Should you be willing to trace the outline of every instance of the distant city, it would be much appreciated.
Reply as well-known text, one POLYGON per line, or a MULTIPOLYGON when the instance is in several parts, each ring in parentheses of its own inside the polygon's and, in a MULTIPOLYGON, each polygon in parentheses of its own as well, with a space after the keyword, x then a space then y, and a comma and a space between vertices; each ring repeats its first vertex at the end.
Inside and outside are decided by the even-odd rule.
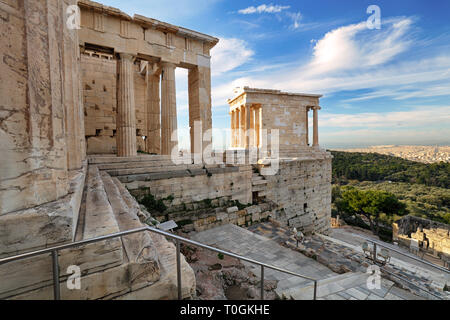
POLYGON ((446 162, 450 162, 450 146, 409 146, 387 145, 382 145, 380 146, 372 146, 365 148, 337 149, 332 149, 338 151, 354 152, 371 153, 376 153, 393 156, 399 157, 410 160, 420 162, 427 163, 446 162))

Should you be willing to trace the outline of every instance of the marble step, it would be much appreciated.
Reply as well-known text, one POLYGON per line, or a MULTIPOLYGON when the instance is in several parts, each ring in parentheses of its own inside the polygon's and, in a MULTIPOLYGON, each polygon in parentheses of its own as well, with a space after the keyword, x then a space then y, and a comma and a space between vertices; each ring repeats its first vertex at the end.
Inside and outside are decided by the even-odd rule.
MULTIPOLYGON (((133 289, 146 286, 160 278, 160 272, 159 257, 154 243, 148 232, 142 232, 121 237, 126 256, 130 264, 130 271, 129 278, 134 287, 133 289)), ((120 183, 117 179, 110 176, 105 172, 101 172, 101 177, 103 181, 106 193, 116 220, 119 227, 120 231, 124 231, 137 228, 144 226, 140 221, 137 212, 128 206, 127 202, 123 197, 119 188, 120 183)))
MULTIPOLYGON (((0 283, 0 299, 51 299, 53 289, 52 260, 50 255, 41 255, 0 266, 0 277, 5 272, 8 276, 1 279, 0 283)), ((82 212, 82 216, 74 238, 77 240, 88 239, 120 231, 119 230, 103 186, 98 169, 94 166, 90 166, 87 173, 85 198, 82 212)), ((84 277, 101 273, 105 271, 123 265, 123 251, 121 239, 117 238, 93 243, 78 247, 59 251, 60 280, 63 284, 68 276, 68 267, 74 265, 79 267, 84 277)), ((63 290, 65 285, 60 285, 63 290)))
POLYGON ((268 181, 266 180, 253 180, 252 178, 252 184, 253 186, 260 185, 264 185, 268 183, 268 181))
POLYGON ((97 164, 120 163, 124 163, 152 161, 171 161, 171 155, 139 155, 135 157, 118 157, 115 155, 88 155, 88 160, 89 164, 97 164))
MULTIPOLYGON (((362 285, 367 281, 368 274, 358 272, 356 273, 351 272, 347 273, 334 276, 324 279, 318 281, 317 290, 317 298, 322 298, 326 296, 334 294, 338 292, 344 291, 348 289, 362 285)), ((301 288, 294 288, 287 290, 284 294, 285 296, 294 298, 296 300, 311 300, 313 296, 314 290, 314 286, 311 282, 305 286, 301 288)))
POLYGON ((256 185, 252 186, 252 192, 259 192, 266 191, 267 189, 267 188, 266 184, 259 184, 261 185, 256 185))

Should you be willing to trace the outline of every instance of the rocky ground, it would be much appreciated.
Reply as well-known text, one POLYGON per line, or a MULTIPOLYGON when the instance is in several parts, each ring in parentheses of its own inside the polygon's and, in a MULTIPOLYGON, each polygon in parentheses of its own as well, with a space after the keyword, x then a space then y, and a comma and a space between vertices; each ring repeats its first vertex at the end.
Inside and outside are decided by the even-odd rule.
MULTIPOLYGON (((194 271, 196 276, 197 290, 197 299, 202 300, 256 300, 260 299, 260 280, 246 267, 236 258, 221 255, 215 252, 208 250, 183 244, 181 248, 183 254, 194 271)), ((277 286, 277 281, 265 280, 264 285, 265 292, 263 297, 267 300, 272 300, 276 299, 276 295, 275 290, 277 286)))

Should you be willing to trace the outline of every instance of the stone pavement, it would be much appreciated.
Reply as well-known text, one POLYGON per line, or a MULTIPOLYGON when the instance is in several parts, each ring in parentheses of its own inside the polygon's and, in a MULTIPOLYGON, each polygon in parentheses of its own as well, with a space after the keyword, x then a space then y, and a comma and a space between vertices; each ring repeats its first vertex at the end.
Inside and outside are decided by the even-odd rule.
MULTIPOLYGON (((445 299, 450 299, 450 294, 441 291, 445 284, 450 285, 450 276, 449 274, 433 268, 410 258, 391 251, 392 257, 388 266, 384 267, 390 272, 392 272, 416 284, 417 287, 420 287, 432 292, 445 299)), ((351 249, 362 254, 361 244, 366 240, 361 237, 359 230, 347 227, 344 228, 332 229, 330 236, 320 236, 325 240, 331 241, 338 245, 351 249)), ((410 252, 402 248, 388 243, 383 243, 389 248, 394 248, 407 254, 410 252)), ((364 234, 365 237, 373 238, 378 241, 380 240, 366 234, 364 234)), ((423 291, 410 288, 422 295, 423 291)))
MULTIPOLYGON (((319 263, 299 253, 283 247, 271 240, 253 233, 245 229, 230 224, 211 229, 195 234, 191 238, 196 241, 213 246, 244 256, 263 262, 316 279, 323 279, 337 274, 326 267, 319 263)), ((311 283, 311 281, 265 268, 265 279, 274 280, 278 280, 277 292, 281 295, 285 290, 295 287, 301 287, 311 283)), ((255 275, 260 276, 260 267, 245 262, 250 268, 255 275)))
MULTIPOLYGON (((252 225, 247 229, 257 234, 271 239, 282 245, 302 253, 309 257, 313 257, 319 262, 325 265, 337 273, 344 273, 349 271, 366 273, 367 268, 372 262, 363 253, 361 245, 365 240, 359 236, 359 229, 353 229, 347 230, 343 228, 339 229, 331 229, 330 236, 316 235, 306 238, 304 242, 297 247, 292 232, 271 222, 266 222, 252 225)), ((385 276, 407 288, 418 295, 433 299, 436 298, 419 289, 423 288, 443 299, 449 299, 448 294, 442 291, 445 281, 446 275, 428 267, 428 270, 420 267, 424 265, 392 251, 392 256, 391 263, 381 267, 381 270, 389 272, 408 280, 415 284, 413 286, 395 277, 389 276, 385 273, 385 276)), ((393 245, 386 244, 388 247, 393 245)))
MULTIPOLYGON (((418 299, 414 295, 393 286, 393 282, 383 279, 381 288, 377 290, 368 290, 366 285, 368 274, 360 272, 350 272, 343 274, 337 274, 322 264, 294 250, 282 246, 275 241, 234 225, 225 225, 191 235, 193 240, 241 255, 319 280, 318 285, 318 298, 337 300, 343 299, 354 300, 376 299, 403 300, 418 299)), ((265 279, 279 281, 276 291, 279 297, 298 299, 313 299, 313 285, 311 281, 275 271, 265 268, 265 279)), ((244 264, 249 265, 255 275, 260 276, 260 267, 245 262, 244 264)), ((283 237, 283 232, 279 231, 278 235, 283 237)), ((284 236, 289 235, 285 232, 284 236)))

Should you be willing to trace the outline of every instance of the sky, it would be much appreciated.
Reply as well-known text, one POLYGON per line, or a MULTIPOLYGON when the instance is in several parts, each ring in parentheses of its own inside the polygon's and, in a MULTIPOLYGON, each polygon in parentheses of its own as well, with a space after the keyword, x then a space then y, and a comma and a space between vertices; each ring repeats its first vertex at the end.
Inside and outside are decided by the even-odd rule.
MULTIPOLYGON (((337 0, 293 1, 169 0, 100 0, 104 4, 119 8, 131 15, 136 13, 218 37, 220 41, 212 51, 212 100, 213 126, 218 134, 231 126, 227 100, 233 97, 233 87, 246 86, 303 93, 323 94, 320 103, 322 109, 319 113, 319 136, 321 146, 328 148, 344 148, 394 144, 403 145, 450 145, 450 0, 399 0, 393 1, 337 0), (368 10, 371 5, 379 6, 380 25, 374 15, 378 11, 368 10)), ((181 146, 188 143, 188 113, 187 70, 176 68, 178 126, 181 146)))

